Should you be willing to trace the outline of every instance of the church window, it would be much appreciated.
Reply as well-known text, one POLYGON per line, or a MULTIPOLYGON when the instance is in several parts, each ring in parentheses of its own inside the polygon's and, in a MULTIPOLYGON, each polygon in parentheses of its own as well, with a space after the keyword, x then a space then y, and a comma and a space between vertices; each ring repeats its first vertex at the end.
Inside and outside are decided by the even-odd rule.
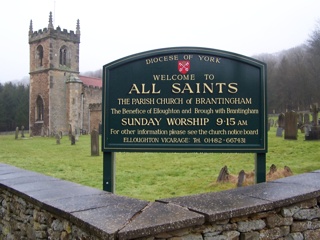
POLYGON ((71 67, 68 65, 70 65, 70 61, 69 54, 68 50, 66 46, 64 46, 60 48, 60 57, 59 61, 60 65, 71 67))
POLYGON ((39 45, 36 50, 36 66, 39 67, 43 66, 43 47, 40 45, 39 45))
POLYGON ((36 121, 43 121, 44 110, 44 106, 42 97, 40 96, 38 96, 36 102, 36 121))

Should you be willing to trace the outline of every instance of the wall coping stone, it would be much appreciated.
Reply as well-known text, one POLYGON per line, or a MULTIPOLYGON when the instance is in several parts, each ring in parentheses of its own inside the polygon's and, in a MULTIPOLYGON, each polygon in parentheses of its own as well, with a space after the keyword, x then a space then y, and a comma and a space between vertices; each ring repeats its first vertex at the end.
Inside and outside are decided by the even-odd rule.
POLYGON ((272 181, 220 192, 213 192, 173 198, 161 199, 150 202, 117 195, 93 188, 29 171, 5 164, 0 164, 0 187, 56 215, 64 218, 75 224, 86 228, 95 235, 104 239, 126 239, 137 238, 204 224, 222 220, 270 210, 276 208, 289 205, 320 196, 320 170, 312 172, 279 179, 272 181))

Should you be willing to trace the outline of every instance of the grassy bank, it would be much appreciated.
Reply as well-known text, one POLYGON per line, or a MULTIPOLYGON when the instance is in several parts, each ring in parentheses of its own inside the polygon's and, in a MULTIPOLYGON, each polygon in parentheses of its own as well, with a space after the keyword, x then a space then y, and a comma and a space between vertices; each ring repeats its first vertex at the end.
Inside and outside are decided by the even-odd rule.
MULTIPOLYGON (((254 154, 220 153, 130 153, 116 153, 116 194, 147 200, 186 195, 229 189, 235 187, 234 183, 217 184, 216 180, 222 167, 227 165, 230 174, 238 175, 239 171, 251 172, 254 168, 254 154)), ((59 146, 53 138, 36 137, 23 139, 14 140, 14 135, 0 136, 0 156, 1 162, 47 175, 102 189, 102 154, 97 157, 91 157, 90 146, 90 135, 82 135, 76 145, 71 145, 68 137, 63 137, 59 146)), ((275 128, 271 128, 269 135, 269 150, 267 154, 267 171, 273 163, 280 169, 288 165, 295 175, 320 169, 320 141, 305 141, 303 134, 299 133, 298 140, 286 140, 275 136, 275 128)))

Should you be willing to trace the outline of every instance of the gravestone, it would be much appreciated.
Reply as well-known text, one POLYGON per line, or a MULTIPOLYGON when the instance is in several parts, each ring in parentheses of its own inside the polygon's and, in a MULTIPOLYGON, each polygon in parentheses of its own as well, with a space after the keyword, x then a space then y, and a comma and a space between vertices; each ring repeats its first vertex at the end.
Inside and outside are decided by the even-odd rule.
POLYGON ((99 156, 99 133, 98 131, 94 129, 91 133, 91 156, 99 156))
POLYGON ((22 138, 26 137, 24 135, 24 126, 22 126, 21 129, 21 138, 22 138))
POLYGON ((229 175, 230 177, 227 166, 224 166, 220 171, 219 175, 217 179, 217 182, 228 182, 229 180, 229 175))
POLYGON ((278 117, 278 126, 276 131, 276 135, 277 137, 281 137, 283 136, 283 132, 285 124, 284 120, 285 118, 285 116, 282 112, 278 117))
POLYGON ((276 171, 277 173, 277 169, 276 165, 272 164, 270 167, 269 173, 267 174, 271 175, 275 173, 276 171))
POLYGON ((56 144, 60 144, 60 139, 61 139, 59 134, 56 134, 55 136, 56 140, 56 144))
POLYGON ((270 118, 272 119, 269 119, 268 121, 270 125, 270 127, 273 127, 275 123, 274 119, 270 118))
POLYGON ((305 132, 305 140, 316 140, 320 139, 320 127, 318 123, 318 114, 320 109, 318 106, 318 104, 314 104, 310 106, 310 111, 312 115, 312 121, 308 126, 308 127, 305 132))
POLYGON ((15 139, 18 139, 19 132, 19 128, 17 127, 16 126, 15 135, 15 139))
POLYGON ((311 132, 310 116, 309 113, 305 113, 304 116, 303 128, 304 128, 305 137, 308 137, 309 135, 310 130, 311 132))
POLYGON ((244 170, 241 170, 239 173, 238 178, 237 187, 242 187, 244 182, 245 182, 246 176, 244 170))
POLYGON ((310 133, 312 128, 311 124, 305 124, 304 126, 305 140, 312 140, 310 137, 310 133))
POLYGON ((297 124, 298 116, 296 112, 292 111, 288 112, 286 112, 285 117, 285 136, 284 138, 288 140, 297 140, 298 132, 297 124))
POLYGON ((298 129, 302 130, 301 131, 301 133, 304 133, 304 117, 303 113, 299 113, 298 116, 298 129))
POLYGON ((278 137, 282 137, 283 135, 283 130, 285 129, 278 127, 276 131, 276 136, 278 137))
POLYGON ((287 166, 284 166, 284 175, 285 177, 290 176, 294 175, 293 174, 292 170, 287 166))
POLYGON ((72 134, 71 137, 71 145, 75 145, 76 140, 75 139, 75 135, 72 134))

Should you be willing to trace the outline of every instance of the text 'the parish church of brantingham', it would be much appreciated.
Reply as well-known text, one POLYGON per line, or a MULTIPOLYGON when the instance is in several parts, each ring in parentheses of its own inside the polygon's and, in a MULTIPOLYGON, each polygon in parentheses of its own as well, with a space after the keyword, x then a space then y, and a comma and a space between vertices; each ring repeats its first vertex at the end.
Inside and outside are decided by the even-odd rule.
POLYGON ((54 29, 52 18, 52 14, 50 11, 48 27, 37 31, 33 31, 33 24, 30 20, 29 35, 30 57, 30 88, 29 111, 29 128, 33 135, 52 135, 58 133, 67 134, 72 131, 73 134, 81 132, 91 132, 94 128, 98 130, 101 119, 102 85, 102 80, 98 78, 87 77, 79 75, 79 65, 80 25, 78 20, 76 24, 76 31, 68 31, 59 27, 54 29))

